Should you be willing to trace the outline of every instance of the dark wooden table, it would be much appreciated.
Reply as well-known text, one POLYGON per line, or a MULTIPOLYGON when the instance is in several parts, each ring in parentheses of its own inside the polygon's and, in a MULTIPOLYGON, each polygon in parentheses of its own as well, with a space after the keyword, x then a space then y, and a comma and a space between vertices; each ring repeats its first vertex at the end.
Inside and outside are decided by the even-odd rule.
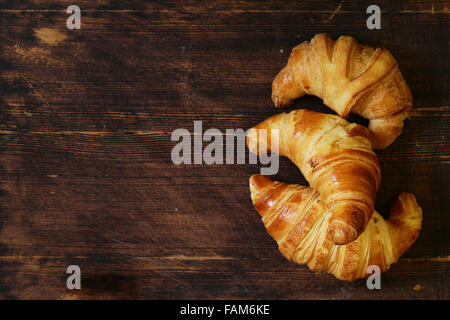
MULTIPOLYGON (((213 1, 59 1, 40 0, 36 1, 8 1, 0 5, 1 29, 0 196, 0 298, 51 298, 243 299, 449 299, 450 235, 449 208, 450 116, 448 46, 450 1, 375 1, 382 9, 382 30, 366 29, 366 9, 369 4, 362 1, 213 1), (402 190, 415 194, 424 212, 423 230, 418 240, 399 262, 382 276, 382 290, 368 290, 365 281, 342 282, 327 274, 315 275, 305 267, 286 261, 277 250, 276 244, 268 235, 251 203, 248 187, 249 175, 259 172, 260 165, 174 165, 171 160, 171 132, 180 127, 193 132, 193 120, 203 120, 203 129, 248 128, 279 111, 270 103, 271 81, 287 60, 292 47, 320 32, 327 32, 335 38, 342 34, 352 35, 361 43, 388 48, 397 59, 414 96, 414 110, 402 134, 391 147, 378 153, 382 163, 382 185, 377 198, 377 210, 387 215, 390 201, 402 190), (83 288, 75 292, 66 288, 66 267, 73 264, 81 266, 83 288), (81 30, 68 30, 66 7, 75 3, 81 7, 81 30), (422 290, 412 290, 418 283, 422 290)), ((307 184, 298 169, 285 158, 276 179, 291 183, 307 184)), ((316 97, 303 97, 294 105, 329 112, 316 97)))

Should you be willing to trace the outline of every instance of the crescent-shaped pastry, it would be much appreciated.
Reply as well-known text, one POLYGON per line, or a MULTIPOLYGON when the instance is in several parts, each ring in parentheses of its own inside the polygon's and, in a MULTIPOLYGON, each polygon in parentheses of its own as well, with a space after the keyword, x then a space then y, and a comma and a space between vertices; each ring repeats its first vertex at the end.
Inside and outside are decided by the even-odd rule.
POLYGON ((280 251, 287 259, 300 264, 307 264, 312 271, 319 272, 326 272, 334 275, 338 279, 350 281, 360 278, 368 277, 367 268, 372 265, 378 266, 382 272, 388 270, 391 264, 396 262, 415 241, 420 233, 422 218, 422 211, 413 195, 405 193, 401 194, 392 205, 389 218, 386 220, 375 211, 365 230, 356 241, 345 245, 337 245, 333 243, 332 234, 328 231, 332 218, 332 214, 324 204, 319 193, 308 187, 287 184, 273 181, 264 176, 255 175, 250 178, 250 187, 252 202, 259 213, 268 232, 277 243, 280 251))
POLYGON ((323 103, 345 118, 352 112, 370 120, 368 127, 375 141, 374 148, 383 149, 390 145, 402 131, 404 122, 412 105, 412 96, 393 56, 385 49, 380 48, 376 49, 358 44, 353 37, 341 36, 335 42, 326 34, 318 34, 309 42, 301 43, 293 49, 287 64, 274 79, 272 85, 272 100, 277 107, 287 107, 296 99, 306 94, 314 95, 323 99, 323 103))
POLYGON ((363 231, 369 221, 374 209, 376 193, 380 184, 380 164, 377 157, 373 151, 368 130, 364 127, 347 121, 337 116, 315 112, 303 109, 277 115, 271 117, 252 128, 247 135, 247 143, 249 150, 256 154, 264 154, 270 150, 274 151, 292 160, 301 171, 312 187, 321 194, 324 204, 330 208, 332 215, 330 226, 336 244, 344 244, 354 241, 363 231), (267 142, 272 140, 274 134, 278 135, 278 146, 267 142))

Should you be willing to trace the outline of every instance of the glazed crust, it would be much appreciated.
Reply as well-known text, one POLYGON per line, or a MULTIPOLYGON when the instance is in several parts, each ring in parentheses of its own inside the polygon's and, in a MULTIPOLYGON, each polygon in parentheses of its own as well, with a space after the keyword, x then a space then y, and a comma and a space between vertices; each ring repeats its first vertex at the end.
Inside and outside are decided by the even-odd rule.
POLYGON ((354 241, 364 230, 373 212, 376 195, 380 182, 380 164, 371 146, 370 135, 367 128, 351 123, 337 116, 305 110, 294 110, 288 114, 284 113, 270 117, 251 129, 247 136, 247 145, 254 154, 264 154, 271 150, 291 159, 301 171, 312 187, 321 194, 325 205, 329 207, 333 215, 330 226, 336 244, 344 244, 354 241), (274 135, 278 135, 278 145, 269 143, 273 139, 274 135))
POLYGON ((379 48, 375 49, 358 44, 353 37, 341 36, 335 42, 326 34, 318 34, 309 42, 304 42, 294 48, 286 65, 275 78, 272 84, 272 100, 277 107, 285 107, 291 105, 294 100, 306 94, 310 94, 322 98, 324 103, 342 117, 347 117, 351 111, 369 120, 369 128, 374 140, 374 148, 383 149, 390 145, 402 131, 404 122, 412 105, 412 98, 411 93, 399 69, 396 61, 386 49, 379 48))
POLYGON ((332 220, 332 214, 324 204, 319 193, 311 188, 297 185, 291 185, 274 181, 264 176, 255 175, 250 178, 250 187, 252 202, 259 213, 268 232, 277 243, 280 251, 287 259, 300 264, 307 264, 312 271, 329 273, 342 280, 351 281, 360 278, 368 277, 367 267, 371 265, 377 265, 382 272, 388 270, 391 264, 396 262, 416 240, 420 232, 422 220, 422 211, 413 195, 405 193, 400 194, 392 206, 389 219, 385 219, 375 211, 365 230, 357 240, 346 245, 337 245, 333 243, 332 234, 328 228, 332 220))

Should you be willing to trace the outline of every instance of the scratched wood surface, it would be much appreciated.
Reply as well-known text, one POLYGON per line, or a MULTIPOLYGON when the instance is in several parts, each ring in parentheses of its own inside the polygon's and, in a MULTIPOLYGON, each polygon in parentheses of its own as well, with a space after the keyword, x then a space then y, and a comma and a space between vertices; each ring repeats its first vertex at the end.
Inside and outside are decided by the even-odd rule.
MULTIPOLYGON (((124 298, 130 299, 449 299, 450 236, 449 207, 450 117, 448 47, 450 1, 375 1, 382 8, 382 30, 366 29, 367 4, 362 1, 207 1, 71 1, 28 0, 3 2, 0 6, 1 29, 0 38, 0 118, 0 299, 124 298), (360 43, 387 47, 397 59, 414 96, 414 110, 402 134, 391 147, 378 153, 382 163, 382 185, 377 197, 377 209, 386 215, 391 200, 401 191, 414 192, 424 211, 423 230, 418 240, 399 262, 382 276, 382 290, 368 290, 363 279, 348 284, 326 274, 315 275, 306 268, 286 261, 277 250, 276 244, 268 235, 250 201, 248 177, 259 171, 260 165, 174 165, 171 161, 171 132, 179 127, 193 131, 193 120, 203 120, 203 129, 248 128, 276 112, 270 100, 272 79, 286 62, 292 47, 320 32, 327 32, 335 38, 342 34, 354 35, 360 43), (82 269, 82 290, 73 292, 66 289, 66 267, 74 263, 82 269), (74 2, 82 8, 82 30, 67 30, 65 9, 74 2), (412 290, 418 283, 422 290, 412 290)), ((276 179, 292 183, 307 183, 288 160, 282 158, 276 179)), ((316 97, 303 97, 294 106, 330 112, 316 97)))

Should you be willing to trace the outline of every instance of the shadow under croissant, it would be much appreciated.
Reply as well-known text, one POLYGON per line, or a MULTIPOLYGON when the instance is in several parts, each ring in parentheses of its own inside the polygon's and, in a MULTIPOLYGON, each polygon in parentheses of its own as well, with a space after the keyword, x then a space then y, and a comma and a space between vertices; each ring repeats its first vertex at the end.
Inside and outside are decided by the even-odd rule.
POLYGON ((354 241, 345 245, 336 245, 333 241, 333 236, 328 227, 330 222, 331 213, 322 203, 320 194, 311 188, 303 186, 278 182, 261 175, 253 175, 250 179, 250 187, 252 202, 259 213, 268 232, 278 244, 280 252, 289 260, 302 264, 307 264, 310 269, 315 272, 326 272, 332 274, 340 280, 352 281, 356 279, 368 277, 367 268, 372 265, 378 266, 382 273, 390 268, 391 264, 396 262, 416 240, 420 232, 422 221, 422 210, 412 194, 402 193, 394 202, 391 207, 389 219, 385 219, 375 211, 364 232, 354 241))

